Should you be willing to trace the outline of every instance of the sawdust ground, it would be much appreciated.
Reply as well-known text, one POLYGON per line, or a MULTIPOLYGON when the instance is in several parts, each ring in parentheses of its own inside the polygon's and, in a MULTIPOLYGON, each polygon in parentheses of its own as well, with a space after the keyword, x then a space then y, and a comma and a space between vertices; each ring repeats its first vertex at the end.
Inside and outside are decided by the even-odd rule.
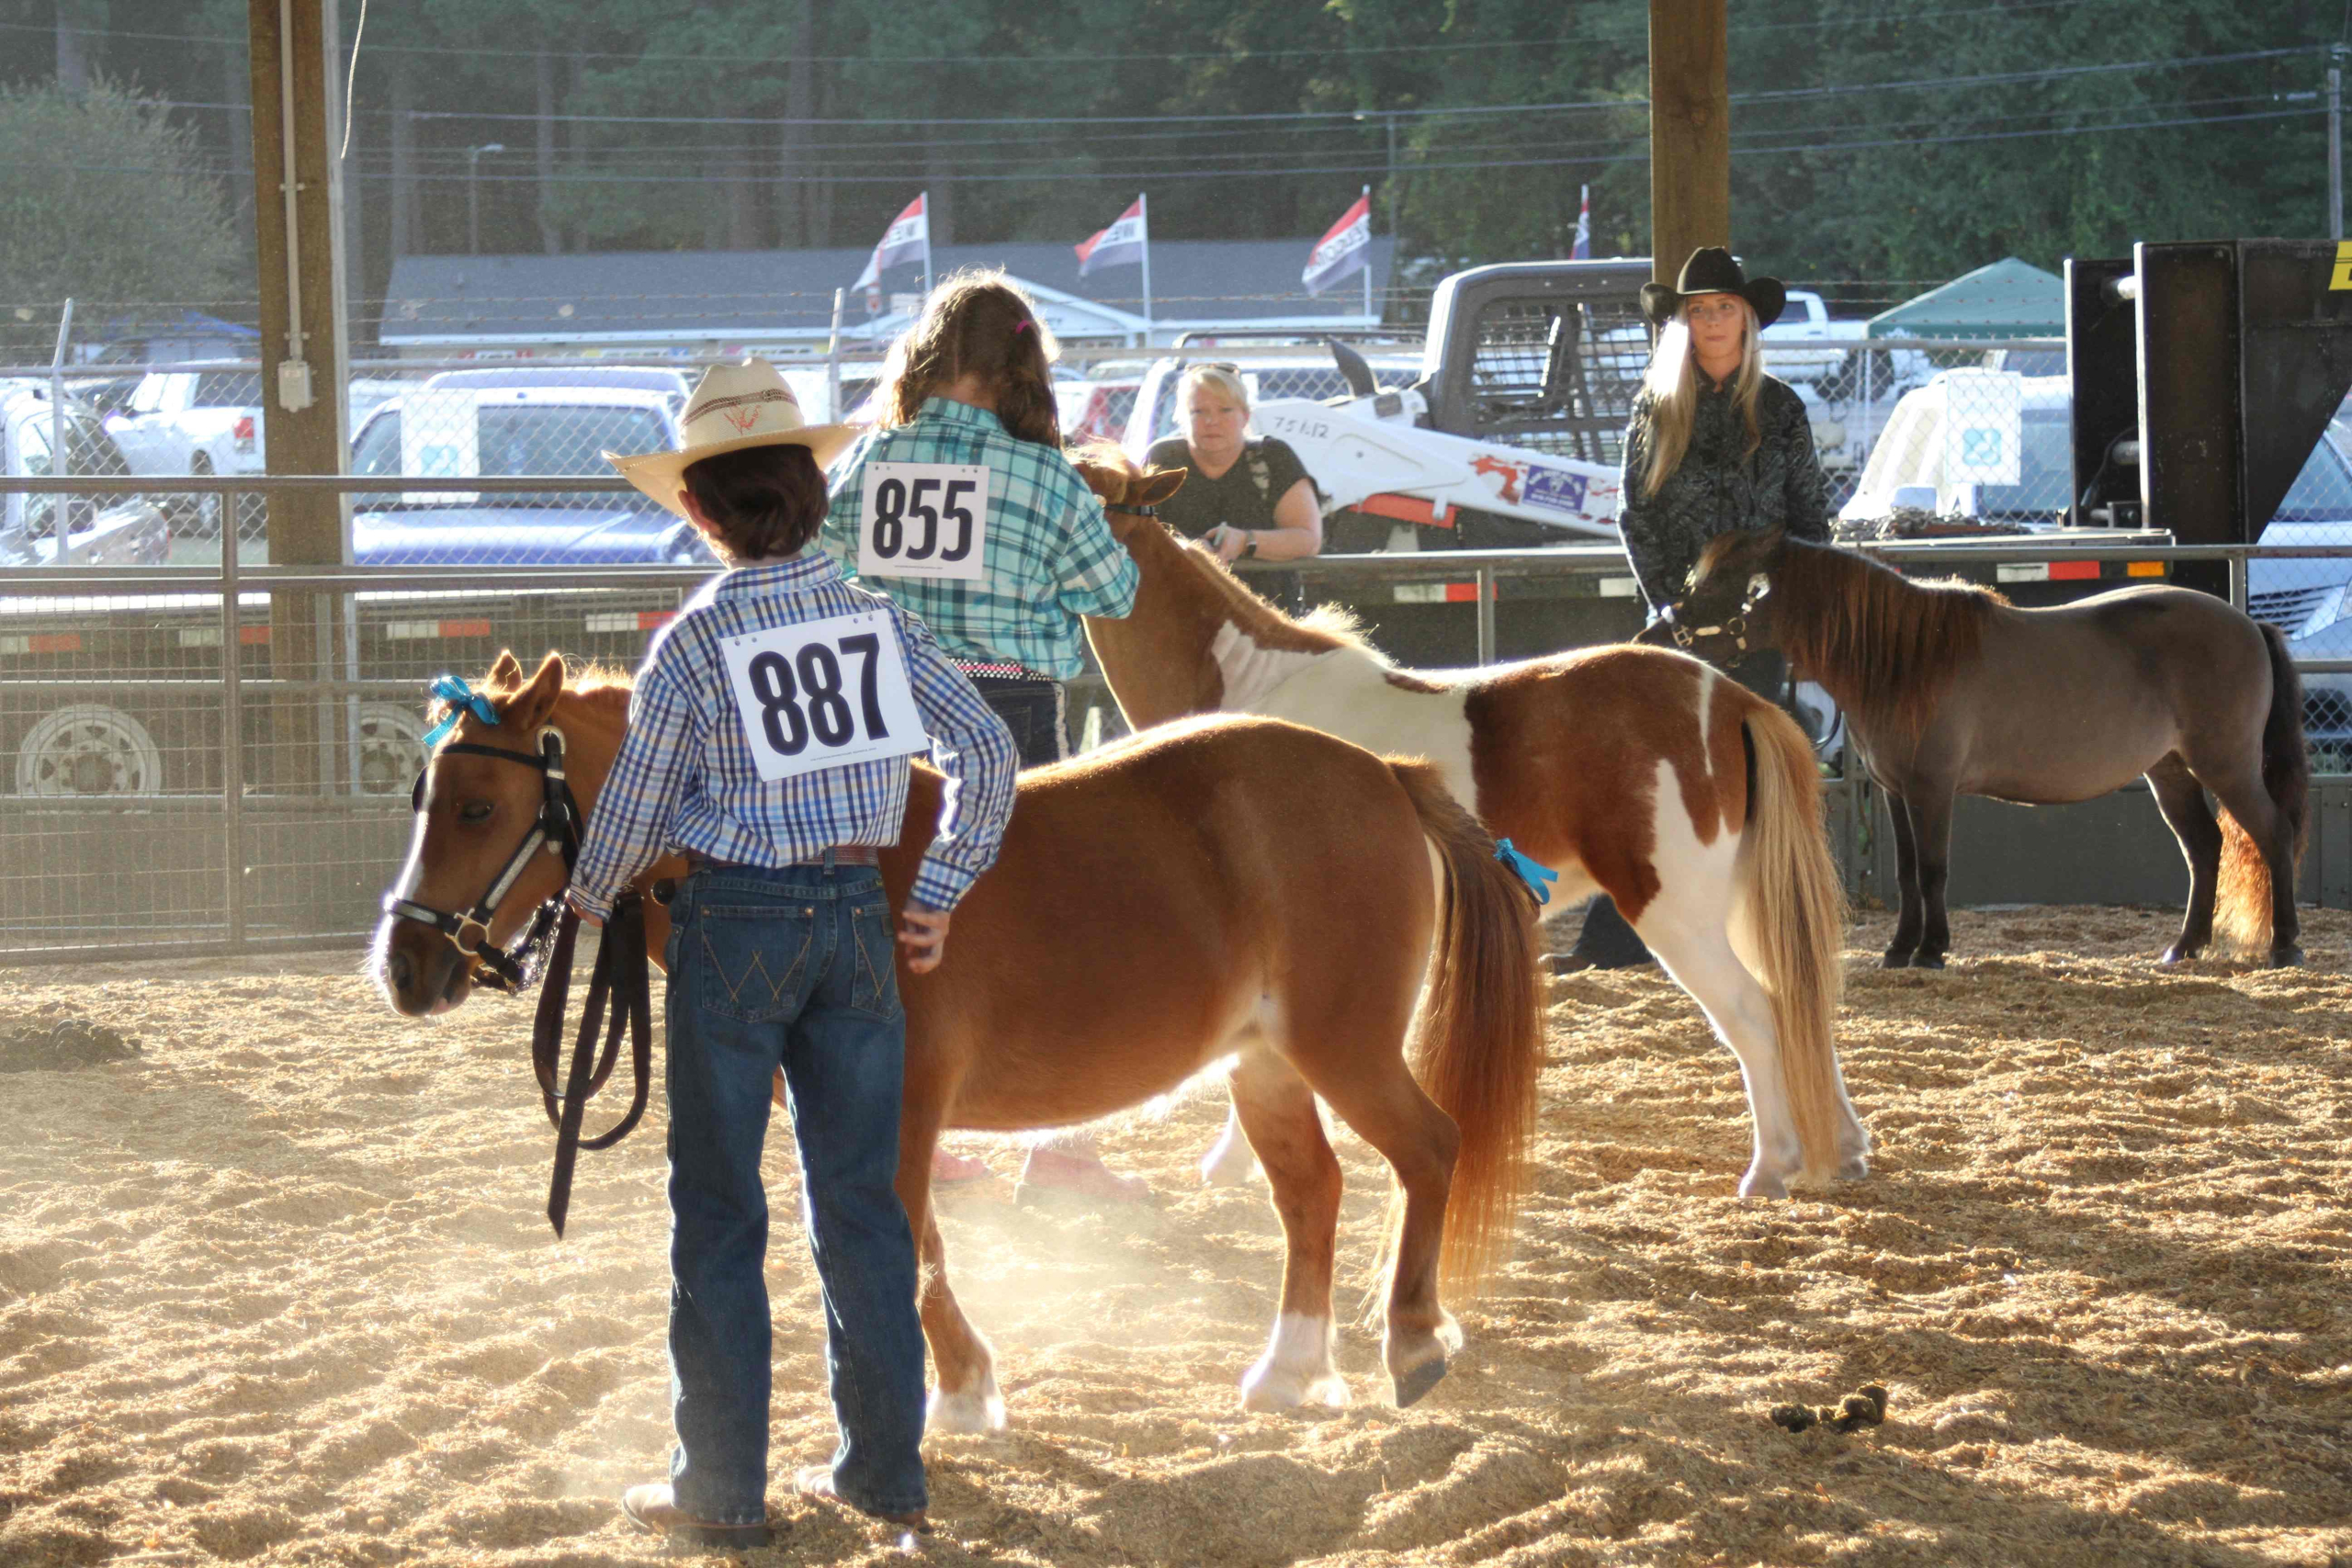
MULTIPOLYGON (((1584 976, 1558 983, 1534 1193, 1511 1267, 1487 1301, 1458 1304, 1469 1342, 1452 1376, 1411 1412, 1385 1408, 1374 1334, 1351 1326, 1340 1353, 1360 1403, 1343 1414, 1273 1419, 1235 1410, 1234 1381, 1261 1348, 1274 1306, 1281 1243, 1261 1190, 1201 1190, 1190 1168, 1223 1114, 1212 1093, 1105 1134, 1114 1162, 1151 1177, 1163 1206, 1114 1213, 1016 1208, 1007 1185, 955 1198, 945 1222, 956 1280, 999 1353, 1012 1430, 930 1443, 938 1537, 906 1547, 772 1490, 789 1532, 756 1562, 1135 1563, 2352 1563, 2352 919, 2314 916, 2303 971, 2155 967, 2172 911, 2043 909, 1956 916, 1958 962, 1943 975, 1874 970, 1884 919, 1857 929, 1843 1050, 1879 1157, 1870 1181, 1777 1204, 1736 1201, 1747 1134, 1736 1069, 1685 998, 1655 975, 1584 976), (1764 1415, 1783 1399, 1824 1403, 1871 1381, 1892 1391, 1886 1425, 1853 1435, 1782 1433, 1764 1415)), ((393 1018, 338 956, 0 975, 0 1014, 15 1021, 80 1016, 143 1038, 139 1061, 0 1077, 0 1561, 14 1568, 97 1562, 635 1564, 664 1554, 618 1516, 617 1491, 662 1473, 667 1446, 660 1119, 614 1155, 588 1156, 566 1242, 539 1221, 548 1141, 523 1058, 526 1013, 488 998, 435 1024, 393 1018)), ((824 1459, 831 1442, 810 1277, 797 1228, 783 1223, 769 1265, 778 1316, 775 1472, 824 1459)), ((1361 1145, 1344 1140, 1343 1316, 1366 1284, 1385 1181, 1361 1145)), ((770 1156, 778 1214, 795 1212, 788 1148, 770 1156)))

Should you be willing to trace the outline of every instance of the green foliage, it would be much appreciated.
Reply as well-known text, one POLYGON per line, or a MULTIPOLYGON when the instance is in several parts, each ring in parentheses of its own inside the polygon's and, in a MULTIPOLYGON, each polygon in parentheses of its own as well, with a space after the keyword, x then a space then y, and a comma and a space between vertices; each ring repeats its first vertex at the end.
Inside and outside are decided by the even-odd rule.
POLYGON ((194 133, 172 123, 163 107, 100 80, 85 96, 68 96, 52 87, 0 91, 0 301, 51 302, 71 296, 85 301, 208 302, 221 299, 239 276, 243 251, 232 228, 220 183, 203 172, 194 133))
MULTIPOLYGON (((691 0, 378 0, 361 49, 346 181, 370 254, 353 271, 355 298, 381 287, 390 207, 395 77, 411 104, 420 248, 464 249, 468 144, 503 143, 477 181, 486 250, 538 250, 544 220, 569 248, 673 249, 739 243, 864 246, 917 190, 931 189, 936 223, 958 241, 1079 239, 1148 188, 1156 234, 1171 239, 1313 235, 1370 181, 1376 227, 1396 227, 1408 271, 1428 277, 1466 264, 1566 254, 1584 186, 1591 187, 1595 254, 1643 254, 1647 246, 1647 0, 1338 0, 1270 6, 1230 0, 780 0, 763 6, 691 0), (543 51, 554 93, 554 174, 538 178, 537 111, 543 51)), ((1792 278, 1939 281, 2011 253, 2051 267, 2067 254, 2118 254, 2136 240, 2324 231, 2324 51, 2341 17, 2299 0, 1736 0, 1730 17, 1734 241, 1753 264, 1792 278)), ((49 130, 28 155, 9 142, 0 185, 36 221, 0 237, 18 296, 99 287, 15 260, 46 232, 183 279, 150 285, 188 298, 228 272, 218 229, 173 203, 219 209, 206 176, 233 176, 244 161, 241 116, 194 107, 131 116, 168 151, 72 162, 169 166, 170 200, 40 177, 60 157, 49 130), (110 240, 95 209, 138 214, 141 243, 110 240), (41 215, 70 198, 74 223, 41 215)), ((160 96, 202 106, 238 96, 243 0, 193 0, 167 28, 121 0, 71 0, 125 32, 88 34, 91 63, 160 96)), ((22 49, 0 63, 0 85, 46 82, 56 0, 0 0, 22 49)), ((87 126, 130 112, 111 88, 90 102, 87 126)))

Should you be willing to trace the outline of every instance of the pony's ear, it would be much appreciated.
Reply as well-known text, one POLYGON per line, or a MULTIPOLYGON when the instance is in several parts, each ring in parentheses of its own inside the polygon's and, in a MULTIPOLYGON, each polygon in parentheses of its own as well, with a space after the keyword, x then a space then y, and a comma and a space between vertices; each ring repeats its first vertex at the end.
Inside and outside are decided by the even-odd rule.
POLYGON ((564 667, 560 655, 551 651, 545 658, 537 670, 516 694, 506 711, 507 717, 522 728, 532 729, 546 722, 563 689, 564 667))
POLYGON ((485 682, 485 690, 493 694, 502 694, 512 691, 521 684, 523 678, 522 667, 511 649, 503 649, 491 669, 485 682))
POLYGON ((1167 469, 1152 469, 1145 473, 1137 489, 1130 499, 1136 504, 1156 505, 1172 497, 1182 486, 1189 476, 1189 470, 1182 468, 1167 469))

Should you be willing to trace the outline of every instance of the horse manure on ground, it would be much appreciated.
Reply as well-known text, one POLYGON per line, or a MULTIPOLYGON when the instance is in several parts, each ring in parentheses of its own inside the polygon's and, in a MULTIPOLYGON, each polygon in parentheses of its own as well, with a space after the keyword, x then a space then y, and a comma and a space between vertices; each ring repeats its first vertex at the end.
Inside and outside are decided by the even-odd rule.
POLYGON ((141 1043, 114 1027, 67 1015, 62 1018, 20 1020, 0 1022, 0 1073, 36 1071, 73 1071, 113 1062, 135 1059, 142 1054, 141 1043))
POLYGON ((1819 1424, 1844 1435, 1863 1427, 1881 1425, 1884 1420, 1888 1394, 1884 1386, 1873 1382, 1844 1397, 1836 1407, 1824 1405, 1817 1409, 1800 1404, 1781 1404, 1772 1408, 1768 1418, 1774 1424, 1792 1433, 1801 1433, 1819 1424))

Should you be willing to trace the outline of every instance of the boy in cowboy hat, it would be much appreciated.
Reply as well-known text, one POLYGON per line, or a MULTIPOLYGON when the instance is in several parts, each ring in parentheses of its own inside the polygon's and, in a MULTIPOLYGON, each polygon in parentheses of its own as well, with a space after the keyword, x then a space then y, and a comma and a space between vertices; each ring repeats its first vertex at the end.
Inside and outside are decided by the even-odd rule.
POLYGON ((694 522, 729 564, 657 636, 636 679, 628 729, 583 842, 570 897, 586 917, 602 919, 615 896, 673 845, 693 866, 671 904, 667 1004, 672 1300, 669 1326, 676 1445, 669 1482, 629 1488, 623 1507, 640 1525, 700 1545, 764 1545, 771 1330, 763 1265, 768 1219, 759 1165, 775 1071, 783 1070, 804 1175, 804 1209, 825 1303, 829 1370, 841 1440, 831 1466, 801 1476, 800 1485, 903 1527, 925 1528, 923 1343, 916 1313, 917 1254, 895 1187, 906 1031, 876 848, 899 841, 913 751, 931 750, 952 782, 895 939, 918 974, 942 962, 953 908, 995 857, 1013 801, 1015 750, 1007 729, 917 621, 884 597, 850 585, 813 542, 828 510, 821 464, 849 441, 844 425, 806 426, 792 393, 771 366, 756 361, 709 369, 684 412, 680 450, 607 458, 655 502, 694 522))

